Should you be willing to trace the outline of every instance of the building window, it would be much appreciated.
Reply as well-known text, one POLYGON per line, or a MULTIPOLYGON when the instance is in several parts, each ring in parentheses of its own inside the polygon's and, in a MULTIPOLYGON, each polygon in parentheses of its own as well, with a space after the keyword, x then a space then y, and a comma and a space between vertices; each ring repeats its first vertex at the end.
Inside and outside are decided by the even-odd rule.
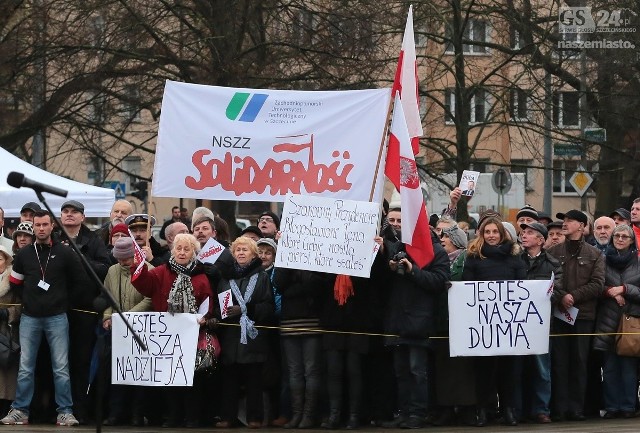
MULTIPOLYGON (((485 43, 489 42, 489 35, 490 27, 487 21, 476 19, 469 19, 462 35, 463 41, 468 41, 480 43, 485 43)), ((489 54, 489 48, 482 45, 478 45, 471 43, 473 44, 463 44, 463 53, 470 54, 489 54)), ((454 36, 452 23, 449 23, 446 27, 446 33, 445 37, 448 42, 445 51, 446 54, 454 54, 453 44, 451 42, 454 36)))
POLYGON ((122 167, 125 173, 125 179, 126 191, 132 191, 131 185, 137 181, 137 177, 141 175, 141 158, 137 156, 128 156, 123 159, 122 163, 122 167))
POLYGON ((580 96, 578 91, 566 91, 562 92, 553 92, 553 120, 555 125, 564 128, 575 128, 580 126, 580 111, 579 107, 580 103, 580 96))
POLYGON ((510 169, 512 173, 524 173, 525 177, 524 183, 526 191, 534 191, 534 177, 532 165, 533 165, 533 161, 529 160, 520 160, 512 159, 512 165, 510 169))
POLYGON ((107 103, 106 96, 102 93, 95 92, 91 94, 90 107, 91 112, 90 117, 93 123, 98 124, 104 124, 106 121, 106 114, 107 103))
POLYGON ((293 24, 293 39, 298 42, 300 46, 309 45, 313 43, 315 30, 315 22, 316 20, 313 12, 309 10, 299 10, 295 16, 293 24))
POLYGON ((124 91, 125 91, 123 113, 127 121, 137 122, 141 122, 141 112, 139 108, 140 93, 138 87, 134 85, 126 85, 124 91))
POLYGON ((421 119, 425 119, 423 118, 425 117, 427 112, 428 98, 426 95, 423 95, 419 96, 419 114, 421 119))
POLYGON ((558 39, 556 50, 554 51, 554 55, 559 58, 566 59, 574 59, 580 56, 582 42, 586 41, 587 33, 578 33, 563 31, 561 33, 556 25, 554 32, 558 39))
POLYGON ((481 173, 489 173, 493 172, 492 167, 492 163, 491 165, 490 160, 486 159, 488 160, 475 160, 470 163, 469 171, 470 170, 477 171, 481 173))
MULTIPOLYGON (((560 194, 578 194, 571 184, 570 179, 577 170, 578 165, 580 165, 580 160, 553 160, 553 192, 560 194)), ((597 162, 592 161, 585 164, 586 170, 590 172, 597 169, 597 162)))
POLYGON ((105 18, 101 15, 95 15, 90 20, 90 29, 91 45, 95 47, 100 47, 104 46, 105 40, 105 18))
MULTIPOLYGON (((469 111, 469 116, 468 120, 470 124, 484 122, 487 120, 490 109, 490 96, 488 91, 483 88, 477 88, 474 92, 470 102, 469 111)), ((445 124, 451 124, 454 122, 455 106, 455 88, 447 88, 445 91, 445 99, 444 103, 445 109, 445 124)))
POLYGON ((528 92, 524 89, 518 88, 510 89, 510 116, 512 120, 523 120, 528 119, 528 111, 529 97, 528 92))
POLYGON ((514 50, 519 50, 523 48, 525 46, 525 42, 521 34, 516 28, 512 27, 510 29, 510 47, 514 50))

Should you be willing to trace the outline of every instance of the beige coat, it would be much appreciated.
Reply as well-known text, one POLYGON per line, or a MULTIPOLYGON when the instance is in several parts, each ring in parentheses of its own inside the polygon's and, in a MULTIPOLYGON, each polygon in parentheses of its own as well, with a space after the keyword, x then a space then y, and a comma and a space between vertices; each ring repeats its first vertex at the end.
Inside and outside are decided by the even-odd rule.
MULTIPOLYGON (((9 278, 12 269, 9 265, 4 273, 0 274, 0 308, 7 308, 9 313, 9 319, 8 323, 14 324, 12 327, 12 337, 17 343, 19 339, 19 332, 18 327, 21 311, 20 300, 16 294, 10 291, 9 278)), ((14 400, 16 391, 17 381, 18 365, 4 369, 0 368, 0 399, 10 400, 14 400)), ((4 333, 8 333, 8 326, 6 321, 0 324, 0 332, 4 333)))
MULTIPOLYGON (((116 302, 124 312, 138 312, 151 311, 151 299, 140 294, 131 283, 131 277, 129 268, 122 267, 120 264, 114 264, 109 269, 104 284, 111 294, 116 302)), ((110 307, 105 310, 103 317, 103 321, 111 318, 114 310, 110 307)), ((147 264, 151 270, 153 265, 147 264)))

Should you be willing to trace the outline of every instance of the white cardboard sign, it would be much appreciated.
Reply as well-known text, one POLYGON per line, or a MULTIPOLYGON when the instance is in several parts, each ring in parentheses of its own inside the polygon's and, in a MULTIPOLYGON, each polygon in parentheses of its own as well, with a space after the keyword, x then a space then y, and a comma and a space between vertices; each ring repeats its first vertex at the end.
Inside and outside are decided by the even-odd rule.
POLYGON ((376 203, 289 194, 286 198, 280 227, 282 235, 278 243, 275 266, 365 277, 369 277, 370 273, 377 226, 379 219, 380 204, 376 203))
POLYGON ((197 257, 198 260, 203 263, 207 263, 211 264, 215 263, 222 253, 225 247, 218 242, 214 238, 210 238, 207 242, 202 248, 200 252, 197 257))
POLYGON ((550 280, 507 280, 505 281, 465 281, 453 282, 448 292, 450 344, 450 356, 480 356, 544 354, 549 352, 549 331, 551 315, 551 301, 548 293, 550 284, 550 280))
POLYGON ((148 386, 192 386, 199 326, 197 322, 197 315, 180 313, 172 314, 161 312, 142 312, 138 313, 123 313, 147 348, 146 352, 141 348, 132 336, 119 315, 112 315, 112 384, 118 384, 148 386))

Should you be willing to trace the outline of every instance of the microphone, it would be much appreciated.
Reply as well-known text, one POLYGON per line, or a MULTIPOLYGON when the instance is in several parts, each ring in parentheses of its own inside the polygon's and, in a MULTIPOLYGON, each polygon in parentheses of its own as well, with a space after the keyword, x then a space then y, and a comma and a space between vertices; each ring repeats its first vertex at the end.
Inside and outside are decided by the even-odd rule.
POLYGON ((11 186, 15 188, 19 188, 24 187, 32 189, 36 191, 42 192, 46 192, 54 195, 63 197, 67 197, 68 191, 44 184, 27 178, 22 173, 16 172, 9 172, 7 179, 7 183, 11 186))

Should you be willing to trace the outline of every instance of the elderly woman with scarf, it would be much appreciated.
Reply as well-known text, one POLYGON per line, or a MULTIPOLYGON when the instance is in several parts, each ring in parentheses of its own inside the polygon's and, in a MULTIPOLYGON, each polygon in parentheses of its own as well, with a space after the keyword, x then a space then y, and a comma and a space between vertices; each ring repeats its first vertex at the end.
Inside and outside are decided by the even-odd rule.
POLYGON ((640 316, 640 260, 636 246, 636 239, 634 231, 630 226, 623 224, 615 227, 610 243, 605 253, 606 262, 604 291, 598 305, 593 345, 594 349, 603 353, 603 394, 606 413, 604 418, 631 418, 636 416, 637 383, 638 379, 638 358, 617 355, 616 350, 616 336, 612 334, 616 332, 622 315, 640 316))
POLYGON ((239 237, 231 244, 231 252, 234 259, 232 276, 228 278, 222 277, 218 283, 217 294, 230 292, 233 305, 221 312, 219 305, 216 301, 216 318, 207 321, 208 327, 220 321, 228 326, 218 326, 218 333, 222 350, 222 372, 225 395, 223 406, 223 420, 215 424, 217 428, 232 428, 238 418, 238 402, 241 386, 244 381, 247 397, 246 412, 249 429, 262 427, 263 413, 262 382, 263 364, 267 358, 268 346, 268 333, 256 328, 260 325, 272 325, 275 320, 275 310, 271 285, 269 277, 262 267, 262 262, 258 255, 258 248, 255 241, 247 237, 239 237))
MULTIPOLYGON (((208 299, 210 311, 213 303, 212 293, 208 278, 205 274, 191 275, 196 265, 196 256, 200 249, 200 244, 192 234, 179 234, 175 237, 169 262, 150 270, 144 265, 141 272, 137 278, 132 278, 132 283, 138 292, 150 298, 153 311, 175 313, 189 313, 196 314, 201 304, 208 299)), ((183 421, 183 415, 186 414, 186 427, 197 427, 200 401, 199 396, 201 378, 196 375, 194 379, 193 387, 171 387, 165 388, 166 406, 168 417, 162 427, 179 427, 183 421)), ((132 276, 138 264, 134 263, 131 269, 132 276)))

